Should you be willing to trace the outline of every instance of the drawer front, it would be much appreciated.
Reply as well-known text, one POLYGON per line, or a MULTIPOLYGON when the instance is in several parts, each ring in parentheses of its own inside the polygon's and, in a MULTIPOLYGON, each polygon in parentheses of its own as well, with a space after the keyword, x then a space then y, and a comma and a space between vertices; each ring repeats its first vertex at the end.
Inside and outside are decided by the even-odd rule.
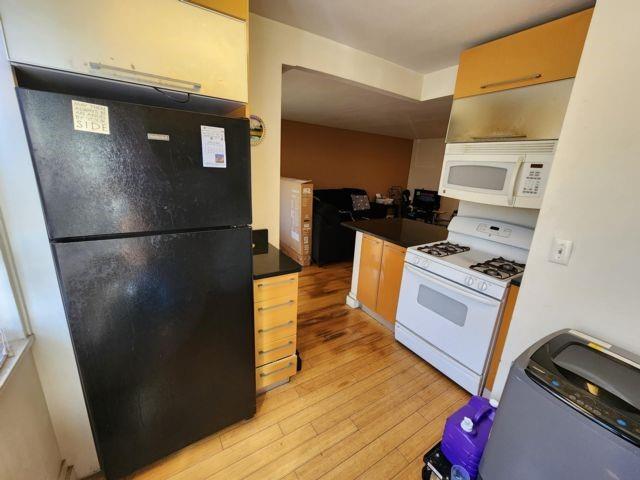
POLYGON ((254 280, 254 302, 258 303, 267 300, 284 297, 297 298, 298 280, 298 274, 284 275, 262 279, 254 280))
POLYGON ((291 336, 272 341, 266 342, 263 337, 256 338, 256 350, 255 354, 256 362, 256 366, 261 366, 292 355, 295 354, 296 348, 296 336, 291 336))
POLYGON ((256 371, 256 388, 259 389, 264 388, 283 380, 287 379, 296 374, 297 358, 295 354, 288 357, 257 368, 256 371))
POLYGON ((254 313, 255 332, 256 344, 263 343, 268 343, 279 339, 296 335, 297 325, 297 302, 294 297, 290 298, 284 297, 266 301, 255 304, 254 313))

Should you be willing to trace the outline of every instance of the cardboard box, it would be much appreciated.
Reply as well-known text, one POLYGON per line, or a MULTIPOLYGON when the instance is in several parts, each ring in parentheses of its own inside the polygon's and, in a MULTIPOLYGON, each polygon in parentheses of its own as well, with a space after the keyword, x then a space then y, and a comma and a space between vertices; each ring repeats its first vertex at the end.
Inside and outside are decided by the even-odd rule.
POLYGON ((303 266, 308 266, 311 262, 311 256, 313 201, 313 183, 309 180, 305 180, 281 177, 280 200, 280 249, 303 266))

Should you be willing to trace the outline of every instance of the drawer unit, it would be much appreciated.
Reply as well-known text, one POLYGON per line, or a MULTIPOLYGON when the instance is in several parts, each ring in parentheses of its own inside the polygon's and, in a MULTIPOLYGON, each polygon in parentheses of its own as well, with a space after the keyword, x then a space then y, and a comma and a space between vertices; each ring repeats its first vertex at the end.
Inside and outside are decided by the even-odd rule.
POLYGON ((287 379, 296 374, 297 361, 297 357, 295 354, 274 362, 261 366, 256 369, 256 389, 263 389, 283 380, 287 379))
POLYGON ((284 357, 288 357, 295 354, 296 348, 296 336, 287 337, 272 341, 266 341, 258 336, 256 336, 256 351, 255 355, 256 361, 256 366, 261 366, 280 359, 284 357))
POLYGON ((297 358, 296 353, 298 273, 254 280, 254 314, 255 336, 256 384, 257 391, 262 391, 294 375, 297 370, 297 358))
POLYGON ((298 279, 298 274, 297 274, 284 275, 262 279, 254 281, 254 300, 256 303, 283 297, 297 299, 298 279))

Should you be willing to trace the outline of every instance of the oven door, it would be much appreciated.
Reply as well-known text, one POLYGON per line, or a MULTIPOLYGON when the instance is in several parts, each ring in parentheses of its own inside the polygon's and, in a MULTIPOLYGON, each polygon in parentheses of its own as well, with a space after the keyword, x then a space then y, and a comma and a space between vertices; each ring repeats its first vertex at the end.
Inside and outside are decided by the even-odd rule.
POLYGON ((519 171, 521 166, 525 159, 525 155, 465 155, 445 154, 439 192, 443 196, 481 203, 505 206, 514 206, 514 194, 519 171))
POLYGON ((405 327, 440 351, 479 375, 483 374, 488 353, 492 340, 497 319, 500 312, 501 302, 488 296, 477 293, 465 287, 405 263, 397 315, 397 322, 405 327))

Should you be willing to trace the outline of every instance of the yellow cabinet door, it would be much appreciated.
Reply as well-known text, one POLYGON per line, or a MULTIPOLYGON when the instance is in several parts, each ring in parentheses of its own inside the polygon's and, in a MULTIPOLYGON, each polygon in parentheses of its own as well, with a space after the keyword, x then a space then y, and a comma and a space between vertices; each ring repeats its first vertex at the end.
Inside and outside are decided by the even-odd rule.
POLYGON ((365 306, 372 310, 376 309, 380 271, 383 247, 383 241, 377 238, 368 235, 364 235, 362 240, 359 269, 357 295, 357 299, 365 306))
POLYGON ((467 50, 461 53, 454 98, 460 98, 541 83, 575 77, 592 14, 593 8, 526 30, 467 50))
POLYGON ((377 303, 375 311, 386 320, 392 323, 395 323, 400 287, 401 283, 406 249, 388 242, 384 242, 381 264, 380 275, 377 297, 377 303))

